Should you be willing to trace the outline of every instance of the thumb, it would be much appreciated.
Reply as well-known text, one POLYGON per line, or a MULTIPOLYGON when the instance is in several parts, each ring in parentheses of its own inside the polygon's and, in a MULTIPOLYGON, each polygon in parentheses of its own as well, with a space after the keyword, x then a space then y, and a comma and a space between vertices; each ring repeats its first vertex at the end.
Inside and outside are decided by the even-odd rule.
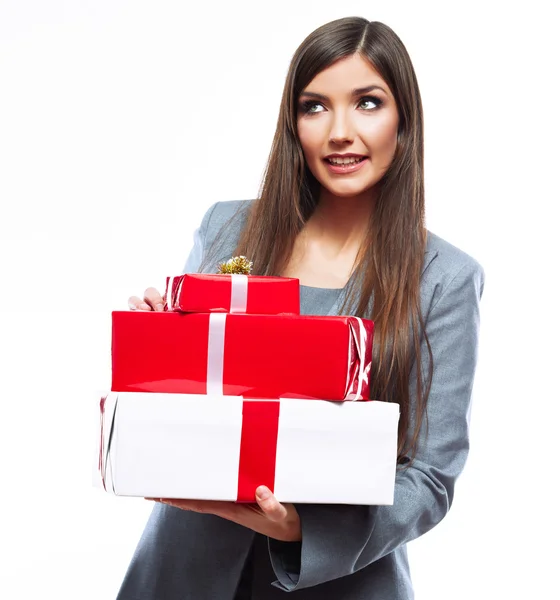
POLYGON ((287 509, 277 500, 268 487, 264 486, 259 486, 256 491, 255 497, 259 506, 267 518, 272 521, 277 522, 285 520, 287 516, 287 509))

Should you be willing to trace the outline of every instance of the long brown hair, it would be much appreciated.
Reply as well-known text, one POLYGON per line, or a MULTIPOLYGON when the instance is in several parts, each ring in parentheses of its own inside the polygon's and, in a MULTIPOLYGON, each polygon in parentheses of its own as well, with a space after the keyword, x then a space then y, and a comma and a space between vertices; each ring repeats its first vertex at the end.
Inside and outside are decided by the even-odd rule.
POLYGON ((319 184, 307 167, 297 133, 297 105, 300 94, 317 74, 342 58, 358 54, 370 62, 389 87, 395 98, 399 113, 398 141, 394 159, 377 187, 377 199, 373 206, 369 230, 362 247, 341 313, 345 314, 354 306, 353 314, 374 320, 375 326, 371 399, 399 402, 401 413, 398 448, 399 462, 406 463, 415 456, 432 377, 433 359, 421 312, 420 287, 427 233, 424 224, 423 140, 423 119, 420 93, 412 64, 403 43, 390 28, 379 22, 370 22, 363 18, 353 17, 330 22, 310 34, 295 52, 286 79, 276 131, 259 196, 252 206, 235 253, 250 256, 254 263, 254 274, 281 274, 290 257, 296 237, 318 204, 319 184), (426 374, 421 356, 421 343, 427 344, 429 360, 426 374), (415 365, 415 407, 410 396, 411 373, 415 365))

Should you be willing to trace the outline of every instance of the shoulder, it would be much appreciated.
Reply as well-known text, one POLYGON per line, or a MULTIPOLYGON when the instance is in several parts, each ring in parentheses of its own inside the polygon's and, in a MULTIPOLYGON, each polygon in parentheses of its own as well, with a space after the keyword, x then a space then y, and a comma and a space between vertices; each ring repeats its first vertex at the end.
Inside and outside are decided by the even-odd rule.
POLYGON ((203 221, 208 229, 215 229, 221 227, 232 219, 238 217, 242 219, 246 219, 248 211, 254 200, 231 200, 229 201, 222 201, 214 203, 207 211, 203 218, 203 221))
POLYGON ((238 238, 247 219, 248 211, 254 200, 233 200, 218 202, 212 205, 206 212, 202 220, 200 228, 206 246, 212 244, 216 237, 220 234, 220 238, 225 232, 231 238, 238 238), (227 224, 227 231, 223 230, 227 224))
POLYGON ((204 271, 214 265, 231 257, 234 252, 243 229, 247 221, 248 211, 254 200, 234 200, 218 202, 210 206, 204 215, 195 236, 198 249, 199 267, 204 271))
POLYGON ((428 231, 427 245, 425 255, 424 270, 421 285, 421 296, 431 304, 438 301, 453 284, 455 286, 465 284, 474 286, 479 299, 482 295, 485 279, 485 271, 481 264, 473 257, 464 251, 430 231, 428 231))

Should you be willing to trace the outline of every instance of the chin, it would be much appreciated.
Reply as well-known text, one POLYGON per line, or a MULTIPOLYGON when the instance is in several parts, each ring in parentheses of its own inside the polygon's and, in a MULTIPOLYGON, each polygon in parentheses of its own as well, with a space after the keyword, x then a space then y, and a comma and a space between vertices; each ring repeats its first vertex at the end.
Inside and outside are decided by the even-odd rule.
POLYGON ((372 191, 375 185, 363 186, 330 186, 326 185, 325 188, 334 196, 342 198, 352 198, 361 195, 365 194, 372 191))

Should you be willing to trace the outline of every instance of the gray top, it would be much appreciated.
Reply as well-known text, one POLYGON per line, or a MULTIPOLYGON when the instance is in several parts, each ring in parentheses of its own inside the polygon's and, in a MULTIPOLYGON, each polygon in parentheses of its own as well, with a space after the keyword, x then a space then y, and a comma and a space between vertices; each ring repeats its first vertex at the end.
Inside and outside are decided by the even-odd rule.
MULTIPOLYGON (((296 504, 302 525, 302 543, 288 543, 266 538, 246 528, 212 515, 194 513, 156 503, 118 595, 118 600, 233 600, 248 557, 252 572, 247 569, 243 597, 258 600, 286 599, 286 591, 303 600, 410 600, 414 598, 405 544, 431 529, 445 517, 453 501, 455 482, 463 469, 468 453, 468 416, 477 355, 479 324, 479 301, 484 287, 484 271, 474 259, 434 234, 429 233, 421 284, 421 307, 434 359, 434 372, 428 403, 429 435, 423 426, 416 459, 411 468, 397 471, 393 506, 369 506, 296 504)), ((185 271, 212 270, 218 260, 225 260, 233 254, 250 201, 220 202, 209 209, 195 235, 195 244, 185 267, 185 271)), ((338 290, 302 287, 302 313, 307 314, 337 314, 345 295, 338 290)), ((410 398, 415 398, 417 364, 410 374, 410 398)), ((422 347, 422 369, 427 367, 428 349, 422 347)))
POLYGON ((313 287, 300 285, 300 311, 302 315, 326 315, 330 313, 336 305, 345 288, 339 289, 333 289, 313 287))

